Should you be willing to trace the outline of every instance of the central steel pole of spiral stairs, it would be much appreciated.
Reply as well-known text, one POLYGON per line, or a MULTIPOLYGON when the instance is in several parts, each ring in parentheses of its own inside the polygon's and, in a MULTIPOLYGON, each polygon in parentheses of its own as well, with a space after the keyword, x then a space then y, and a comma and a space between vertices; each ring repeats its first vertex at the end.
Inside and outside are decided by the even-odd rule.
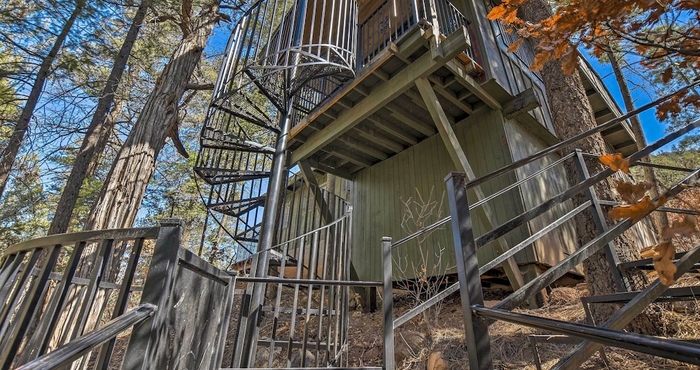
MULTIPOLYGON (((271 171, 271 175, 268 185, 268 191, 265 201, 261 230, 261 234, 254 271, 251 273, 256 277, 267 277, 269 269, 270 249, 273 245, 275 232, 277 228, 278 209, 281 205, 283 185, 287 177, 286 165, 287 159, 286 153, 291 123, 291 113, 293 97, 290 93, 291 85, 297 74, 297 66, 300 59, 299 53, 294 53, 292 59, 292 67, 286 70, 284 99, 285 103, 285 110, 281 114, 279 122, 279 133, 276 144, 271 171)), ((254 363, 265 292, 265 284, 255 283, 251 292, 249 315, 247 321, 245 337, 241 353, 241 367, 253 367, 254 363)), ((295 24, 295 30, 293 42, 293 46, 300 46, 304 28, 307 0, 298 0, 298 18, 295 24)))

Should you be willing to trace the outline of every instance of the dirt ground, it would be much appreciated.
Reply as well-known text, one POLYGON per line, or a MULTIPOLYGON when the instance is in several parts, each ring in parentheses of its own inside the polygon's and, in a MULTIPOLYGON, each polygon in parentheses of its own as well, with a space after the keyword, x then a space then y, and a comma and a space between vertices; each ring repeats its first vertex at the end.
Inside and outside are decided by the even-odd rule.
MULTIPOLYGON (((430 353, 439 352, 448 370, 469 369, 463 329, 460 297, 456 294, 447 298, 439 309, 418 317, 398 329, 395 334, 397 369, 426 369, 430 353)), ((535 370, 535 356, 528 338, 530 334, 555 334, 503 322, 495 322, 489 329, 495 369, 520 369, 535 370)), ((381 366, 383 362, 382 355, 382 312, 366 314, 356 310, 352 312, 350 324, 350 344, 349 357, 351 366, 381 366)), ((605 347, 606 363, 598 353, 580 367, 583 369, 699 369, 695 366, 617 348, 605 347)), ((685 339, 700 338, 700 321, 698 317, 698 301, 658 305, 654 308, 662 313, 661 325, 666 336, 685 339)), ((548 305, 534 310, 516 310, 522 313, 584 324, 585 314, 579 298, 582 294, 586 294, 585 285, 581 284, 578 288, 558 288, 550 292, 548 305)), ((550 368, 574 349, 574 345, 537 344, 537 350, 544 370, 550 368)), ((394 303, 397 310, 395 318, 412 307, 412 303, 405 300, 400 293, 395 295, 394 303)), ((700 274, 696 274, 684 280, 683 285, 693 285, 700 282, 700 274)), ((487 298, 486 306, 496 303, 497 295, 487 298)))

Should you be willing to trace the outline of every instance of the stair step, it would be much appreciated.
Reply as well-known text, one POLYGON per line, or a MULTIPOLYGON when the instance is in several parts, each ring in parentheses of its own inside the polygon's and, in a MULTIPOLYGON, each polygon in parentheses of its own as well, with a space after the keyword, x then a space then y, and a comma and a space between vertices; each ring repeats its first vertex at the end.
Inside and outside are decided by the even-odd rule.
POLYGON ((252 209, 263 205, 265 201, 265 196, 258 197, 252 198, 230 202, 217 203, 208 205, 208 208, 215 210, 218 212, 237 217, 239 217, 252 209))
POLYGON ((220 146, 225 149, 229 149, 240 150, 273 154, 275 150, 273 147, 261 144, 251 140, 217 129, 205 127, 202 132, 200 139, 202 146, 211 147, 215 147, 220 146))
MULTIPOLYGON (((259 117, 251 114, 246 114, 246 108, 242 106, 238 106, 229 107, 221 105, 222 104, 212 103, 211 106, 239 118, 256 125, 274 132, 279 134, 279 128, 274 125, 270 122, 265 120, 263 117, 259 117)), ((235 99, 229 99, 226 101, 230 103, 235 101, 235 99)))
MULTIPOLYGON (((700 294, 700 286, 694 286, 690 287, 669 288, 660 296, 654 302, 672 302, 684 300, 696 300, 700 294)), ((641 291, 634 291, 632 292, 625 292, 602 295, 581 297, 581 300, 584 304, 589 303, 622 303, 627 302, 635 298, 641 291)))
POLYGON ((271 173, 270 171, 259 171, 237 170, 215 169, 200 167, 194 167, 194 169, 204 181, 211 185, 220 185, 230 183, 252 180, 258 179, 269 178, 271 173))
POLYGON ((243 142, 239 143, 233 143, 225 141, 218 141, 214 139, 203 139, 199 141, 202 148, 219 149, 230 151, 241 152, 249 152, 267 154, 274 154, 274 149, 258 144, 260 146, 252 145, 252 143, 243 142))
MULTIPOLYGON (((383 370, 383 367, 371 366, 366 366, 364 367, 285 367, 286 370, 315 370, 313 369, 322 370, 320 369, 329 370, 383 370)), ((246 369, 238 367, 222 367, 221 370, 248 370, 246 367, 246 369)), ((273 367, 256 367, 255 370, 279 370, 279 368, 273 367)))
MULTIPOLYGON (((653 261, 652 257, 647 259, 643 259, 634 261, 626 262, 618 264, 618 268, 629 269, 634 268, 644 270, 654 270, 653 261)), ((679 252, 674 255, 673 262, 676 263, 678 259, 682 258, 687 252, 679 252)), ((700 264, 695 264, 694 268, 700 268, 700 264)))
MULTIPOLYGON (((279 313, 290 314, 294 312, 292 308, 283 307, 279 308, 279 313)), ((274 307, 266 306, 262 307, 263 312, 275 312, 274 307)), ((308 311, 310 315, 319 316, 319 309, 312 309, 308 311)), ((303 315, 308 312, 304 309, 299 308, 295 311, 299 315, 303 315)), ((322 313, 324 316, 328 316, 328 310, 323 310, 322 313)), ((337 314, 334 309, 331 313, 333 315, 337 314)))

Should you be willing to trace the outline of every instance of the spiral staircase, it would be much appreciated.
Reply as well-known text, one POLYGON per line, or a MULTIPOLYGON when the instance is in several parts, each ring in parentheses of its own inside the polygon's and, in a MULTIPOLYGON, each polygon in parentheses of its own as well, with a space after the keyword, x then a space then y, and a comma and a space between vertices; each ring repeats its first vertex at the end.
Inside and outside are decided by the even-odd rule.
POLYGON ((332 1, 279 0, 275 1, 258 1, 248 10, 231 34, 200 139, 200 149, 194 170, 206 184, 201 190, 208 210, 235 218, 233 230, 228 230, 234 241, 250 251, 254 250, 260 238, 264 204, 268 195, 276 144, 281 136, 280 122, 289 117, 292 126, 353 75, 357 9, 355 1, 332 1))

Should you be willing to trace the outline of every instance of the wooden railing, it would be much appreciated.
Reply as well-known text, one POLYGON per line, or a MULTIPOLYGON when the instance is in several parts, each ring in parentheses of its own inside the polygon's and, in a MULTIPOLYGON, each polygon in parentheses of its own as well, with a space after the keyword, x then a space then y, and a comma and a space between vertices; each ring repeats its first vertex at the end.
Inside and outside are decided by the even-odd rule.
POLYGON ((128 339, 123 367, 131 369, 154 368, 213 368, 220 365, 233 292, 232 278, 180 246, 181 221, 165 220, 159 227, 94 231, 49 236, 28 241, 6 248, 0 260, 0 369, 8 369, 31 363, 30 369, 45 361, 72 362, 74 368, 84 369, 93 368, 103 369, 120 367, 121 358, 113 355, 118 339, 124 348, 128 339), (116 336, 134 325, 130 336, 116 336), (142 307, 125 315, 128 309, 138 305, 142 307))

